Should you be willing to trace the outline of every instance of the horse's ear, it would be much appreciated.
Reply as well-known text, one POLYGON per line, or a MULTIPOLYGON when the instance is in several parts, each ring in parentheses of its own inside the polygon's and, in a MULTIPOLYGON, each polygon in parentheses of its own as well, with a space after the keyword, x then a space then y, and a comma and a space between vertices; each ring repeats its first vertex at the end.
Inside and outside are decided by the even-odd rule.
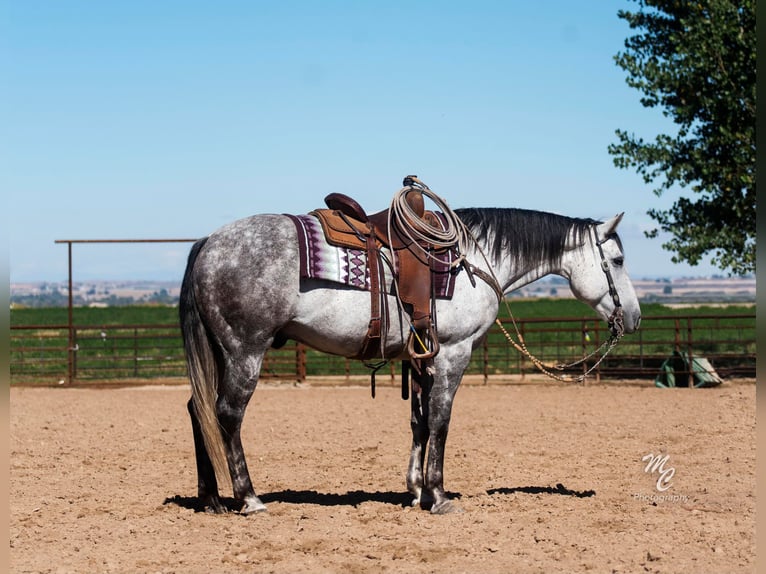
POLYGON ((598 234, 600 238, 605 238, 612 234, 616 233, 616 229, 618 225, 624 216, 624 212, 621 213, 606 221, 598 226, 598 234))

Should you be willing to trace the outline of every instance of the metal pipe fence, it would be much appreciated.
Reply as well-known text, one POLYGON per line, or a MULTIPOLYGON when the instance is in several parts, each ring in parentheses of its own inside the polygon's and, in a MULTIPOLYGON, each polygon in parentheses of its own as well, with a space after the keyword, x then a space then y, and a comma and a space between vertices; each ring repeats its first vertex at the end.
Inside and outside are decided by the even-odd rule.
MULTIPOLYGON (((10 371, 12 384, 83 384, 113 381, 143 381, 147 383, 186 379, 186 367, 179 326, 175 324, 147 325, 43 325, 11 326, 11 344, 10 371)), ((638 333, 625 337, 591 375, 596 380, 603 378, 655 378, 665 360, 675 351, 708 359, 721 377, 754 377, 756 361, 755 313, 734 315, 671 315, 645 317, 638 333)), ((595 350, 609 335, 605 325, 597 318, 560 318, 556 319, 517 319, 514 326, 506 321, 505 327, 515 337, 520 333, 530 352, 548 365, 568 363, 595 350)), ((310 377, 339 377, 345 381, 368 376, 370 372, 361 362, 324 354, 293 342, 281 348, 269 350, 264 361, 261 377, 267 380, 303 381, 310 377)), ((482 376, 485 383, 512 375, 522 380, 538 371, 531 361, 511 347, 498 327, 494 325, 473 355, 466 374, 482 376)), ((389 374, 392 383, 399 369, 394 362, 377 374, 384 385, 389 374)), ((594 363, 590 361, 582 365, 563 369, 563 373, 580 374, 594 363)))

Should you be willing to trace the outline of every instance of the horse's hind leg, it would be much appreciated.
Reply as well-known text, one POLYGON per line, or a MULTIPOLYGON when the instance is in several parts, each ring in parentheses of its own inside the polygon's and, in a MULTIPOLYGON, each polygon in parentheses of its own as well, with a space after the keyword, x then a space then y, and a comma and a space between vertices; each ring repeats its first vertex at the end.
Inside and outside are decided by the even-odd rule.
POLYGON ((219 389, 219 396, 217 404, 217 413, 227 451, 227 458, 232 484, 234 497, 243 503, 240 513, 248 514, 265 511, 266 507, 255 493, 246 462, 240 434, 241 426, 247 405, 256 386, 263 355, 236 362, 228 361, 223 381, 219 389), (235 364, 244 366, 238 368, 235 364))
POLYGON ((214 469, 205 446, 199 423, 195 412, 192 399, 190 399, 187 405, 192 424, 198 480, 198 495, 205 509, 210 512, 221 513, 225 512, 225 508, 221 502, 218 493, 218 487, 214 469))

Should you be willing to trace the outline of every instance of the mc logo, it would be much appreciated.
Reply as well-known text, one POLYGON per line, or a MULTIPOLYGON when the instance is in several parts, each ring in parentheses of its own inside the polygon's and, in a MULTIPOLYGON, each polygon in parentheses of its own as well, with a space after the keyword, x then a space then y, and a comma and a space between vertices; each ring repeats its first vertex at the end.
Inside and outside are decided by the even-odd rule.
POLYGON ((674 467, 665 466, 670 457, 661 453, 656 456, 651 452, 640 459, 643 461, 648 461, 644 471, 645 473, 652 474, 658 473, 659 475, 656 484, 656 489, 661 492, 668 490, 673 485, 670 481, 673 477, 675 473, 674 467))

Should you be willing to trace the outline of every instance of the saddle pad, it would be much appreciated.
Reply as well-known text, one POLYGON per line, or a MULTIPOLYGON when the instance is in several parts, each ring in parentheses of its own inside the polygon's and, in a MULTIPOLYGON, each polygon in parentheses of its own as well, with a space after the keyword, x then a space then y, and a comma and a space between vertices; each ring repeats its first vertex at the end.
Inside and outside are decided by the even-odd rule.
MULTIPOLYGON (((317 218, 321 225, 327 241, 333 245, 354 249, 361 249, 366 251, 366 241, 363 236, 369 231, 367 225, 363 223, 350 218, 343 218, 337 211, 329 209, 317 209, 308 214, 317 218), (354 227, 349 228, 349 224, 354 227)), ((380 245, 380 240, 376 242, 380 245)))
MULTIPOLYGON (((296 215, 286 214, 294 223, 297 231, 300 256, 300 277, 326 280, 364 290, 370 290, 370 283, 366 251, 359 249, 332 246, 326 241, 323 229, 317 218, 312 215, 296 215)), ((452 250, 440 255, 439 261, 434 263, 432 271, 435 293, 438 298, 449 299, 454 294, 455 279, 459 269, 450 269, 450 264, 456 258, 452 250)), ((443 216, 437 213, 441 221, 443 216)))

